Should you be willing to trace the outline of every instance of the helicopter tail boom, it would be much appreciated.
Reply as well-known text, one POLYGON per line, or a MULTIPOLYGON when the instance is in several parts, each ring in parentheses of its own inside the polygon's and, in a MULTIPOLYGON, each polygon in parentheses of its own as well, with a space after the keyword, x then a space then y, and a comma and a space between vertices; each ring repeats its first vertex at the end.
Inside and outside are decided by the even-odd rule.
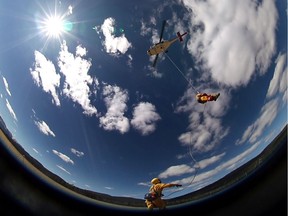
POLYGON ((184 36, 188 33, 186 32, 181 35, 180 32, 177 32, 177 36, 180 42, 184 41, 183 40, 183 36, 184 36))

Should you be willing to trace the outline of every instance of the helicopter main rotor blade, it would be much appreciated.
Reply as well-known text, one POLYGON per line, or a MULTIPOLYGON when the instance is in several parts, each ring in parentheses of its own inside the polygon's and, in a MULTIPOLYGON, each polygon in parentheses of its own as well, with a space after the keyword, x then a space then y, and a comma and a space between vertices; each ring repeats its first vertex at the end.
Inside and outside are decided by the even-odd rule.
POLYGON ((157 54, 155 58, 152 66, 155 67, 159 54, 157 54))
POLYGON ((164 20, 162 24, 162 26, 160 35, 159 44, 162 40, 163 34, 166 23, 166 20, 164 20))

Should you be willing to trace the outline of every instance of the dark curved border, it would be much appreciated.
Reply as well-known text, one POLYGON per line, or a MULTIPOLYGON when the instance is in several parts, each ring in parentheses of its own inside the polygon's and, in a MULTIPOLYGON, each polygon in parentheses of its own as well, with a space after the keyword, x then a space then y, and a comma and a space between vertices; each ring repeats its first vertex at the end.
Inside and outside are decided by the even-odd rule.
MULTIPOLYGON (((287 130, 286 135, 281 141, 279 147, 271 157, 269 161, 253 174, 239 184, 224 192, 216 196, 200 202, 189 205, 183 205, 179 207, 170 208, 165 211, 165 215, 186 215, 201 216, 205 215, 214 216, 224 216, 229 215, 238 216, 259 216, 268 215, 287 216, 287 130)), ((1 215, 23 215, 26 213, 31 216, 34 215, 51 215, 55 216, 60 215, 78 216, 83 215, 103 215, 116 213, 118 215, 147 215, 146 211, 121 211, 110 208, 96 206, 68 195, 45 183, 24 168, 7 150, 1 143, 0 154, 0 197, 1 215)), ((160 213, 156 210, 152 215, 160 213)))

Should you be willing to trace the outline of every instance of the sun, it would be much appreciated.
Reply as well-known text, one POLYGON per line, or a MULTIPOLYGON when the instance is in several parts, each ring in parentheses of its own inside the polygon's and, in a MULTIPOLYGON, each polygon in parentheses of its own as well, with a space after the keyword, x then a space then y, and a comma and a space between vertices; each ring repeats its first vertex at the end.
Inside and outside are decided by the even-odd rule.
POLYGON ((53 5, 53 1, 48 1, 52 3, 43 5, 40 3, 38 3, 39 9, 36 13, 35 18, 36 18, 35 22, 37 26, 37 35, 41 35, 41 39, 45 39, 44 47, 47 47, 48 43, 57 41, 61 42, 65 37, 74 37, 72 32, 73 28, 73 24, 70 20, 73 12, 73 6, 69 5, 67 9, 63 8, 61 1, 55 1, 53 5))
POLYGON ((48 37, 59 38, 61 35, 65 30, 64 25, 65 27, 65 23, 64 21, 61 17, 57 16, 50 16, 44 21, 44 25, 43 28, 44 31, 48 37))
POLYGON ((45 39, 44 46, 46 48, 51 41, 53 43, 59 41, 61 44, 61 41, 65 39, 64 38, 68 36, 70 37, 74 37, 73 32, 72 34, 73 27, 73 23, 68 20, 72 18, 69 16, 71 16, 73 11, 73 7, 69 6, 66 10, 61 9, 61 5, 55 4, 54 8, 52 9, 49 7, 45 7, 41 4, 39 2, 39 6, 42 11, 37 12, 35 23, 37 24, 37 35, 40 35, 41 39, 45 39))

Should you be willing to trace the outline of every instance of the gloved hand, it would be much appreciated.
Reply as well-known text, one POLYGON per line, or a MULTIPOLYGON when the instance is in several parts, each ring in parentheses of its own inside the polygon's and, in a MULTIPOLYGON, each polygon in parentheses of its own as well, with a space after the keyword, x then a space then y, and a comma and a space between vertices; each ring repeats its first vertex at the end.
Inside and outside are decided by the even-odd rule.
POLYGON ((181 184, 177 184, 174 186, 178 187, 182 187, 182 185, 181 184))

